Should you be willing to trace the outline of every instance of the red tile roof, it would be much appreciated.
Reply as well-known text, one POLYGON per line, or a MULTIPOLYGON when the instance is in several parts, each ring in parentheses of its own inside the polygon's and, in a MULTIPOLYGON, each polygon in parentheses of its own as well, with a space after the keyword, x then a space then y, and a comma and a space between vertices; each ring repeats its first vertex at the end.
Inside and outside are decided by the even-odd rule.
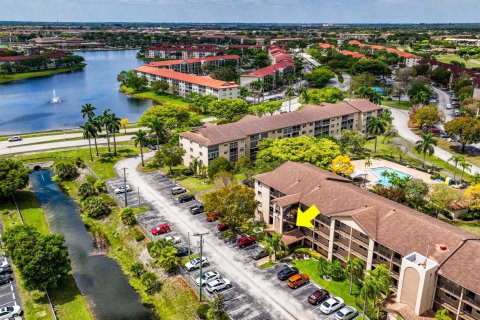
POLYGON ((133 70, 148 74, 177 80, 204 86, 213 88, 217 89, 232 88, 236 88, 240 86, 233 82, 228 82, 220 80, 217 80, 207 76, 198 76, 190 74, 186 74, 177 72, 170 69, 161 69, 148 66, 142 66, 133 70))
POLYGON ((336 47, 327 43, 319 43, 319 46, 324 49, 336 49, 336 47))
POLYGON ((287 61, 283 61, 270 66, 253 71, 252 73, 246 74, 241 75, 241 77, 249 77, 262 78, 269 75, 272 75, 279 70, 281 70, 288 67, 292 67, 294 66, 293 62, 287 61))
POLYGON ((235 55, 227 55, 223 56, 212 56, 201 58, 182 59, 174 60, 156 61, 150 62, 147 66, 155 67, 159 67, 170 66, 185 63, 195 63, 208 62, 222 60, 239 60, 241 56, 235 55))
POLYGON ((356 59, 364 58, 367 57, 363 54, 359 53, 346 50, 344 50, 340 52, 344 55, 351 56, 356 59))
POLYGON ((388 48, 380 45, 370 45, 359 42, 361 41, 356 40, 352 40, 348 42, 350 43, 348 44, 355 45, 362 47, 368 47, 372 49, 373 50, 386 50, 387 52, 394 53, 401 57, 406 58, 414 58, 421 59, 422 57, 416 55, 411 53, 392 48, 388 48))

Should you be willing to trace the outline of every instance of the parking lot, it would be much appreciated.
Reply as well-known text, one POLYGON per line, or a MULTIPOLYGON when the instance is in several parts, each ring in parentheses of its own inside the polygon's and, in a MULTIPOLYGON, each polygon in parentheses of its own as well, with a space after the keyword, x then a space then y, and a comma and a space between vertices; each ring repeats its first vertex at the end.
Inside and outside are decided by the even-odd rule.
MULTIPOLYGON (((12 274, 13 278, 14 278, 12 282, 6 284, 0 285, 0 308, 16 305, 20 305, 19 297, 16 284, 14 275, 12 274)), ((0 256, 0 262, 2 262, 6 259, 2 253, 0 256)))
MULTIPOLYGON (((124 179, 122 176, 117 178, 106 181, 106 185, 108 193, 112 196, 119 205, 123 207, 125 204, 125 193, 115 193, 115 188, 119 187, 124 185, 124 179)), ((127 205, 130 207, 138 207, 142 205, 142 200, 141 193, 139 196, 139 190, 132 187, 130 192, 127 192, 127 205)))

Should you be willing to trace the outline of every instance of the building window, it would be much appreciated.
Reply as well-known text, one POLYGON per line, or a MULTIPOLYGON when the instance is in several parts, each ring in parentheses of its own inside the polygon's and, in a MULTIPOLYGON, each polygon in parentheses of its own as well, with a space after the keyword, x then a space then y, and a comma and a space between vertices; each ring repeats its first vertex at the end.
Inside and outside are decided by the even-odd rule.
POLYGON ((218 145, 216 146, 212 146, 208 147, 208 161, 210 161, 218 157, 219 155, 219 149, 218 145))
POLYGON ((262 196, 262 192, 261 191, 257 191, 257 195, 260 196, 262 196))

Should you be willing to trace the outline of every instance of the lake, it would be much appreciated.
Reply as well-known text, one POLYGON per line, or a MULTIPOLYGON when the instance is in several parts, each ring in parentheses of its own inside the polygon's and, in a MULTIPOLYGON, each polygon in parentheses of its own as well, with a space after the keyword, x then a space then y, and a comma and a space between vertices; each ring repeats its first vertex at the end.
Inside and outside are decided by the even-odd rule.
POLYGON ((135 58, 137 51, 133 50, 124 51, 99 51, 77 52, 75 53, 84 57, 87 65, 82 71, 72 72, 43 77, 27 79, 0 85, 0 111, 2 115, 0 122, 0 134, 9 134, 70 128, 84 124, 80 112, 82 104, 90 103, 96 106, 99 114, 106 106, 120 118, 128 118, 131 122, 136 121, 143 111, 153 104, 149 101, 136 99, 124 95, 118 91, 119 85, 116 79, 118 74, 123 70, 129 70, 145 63, 135 58), (50 104, 53 89, 64 103, 58 104, 50 104))

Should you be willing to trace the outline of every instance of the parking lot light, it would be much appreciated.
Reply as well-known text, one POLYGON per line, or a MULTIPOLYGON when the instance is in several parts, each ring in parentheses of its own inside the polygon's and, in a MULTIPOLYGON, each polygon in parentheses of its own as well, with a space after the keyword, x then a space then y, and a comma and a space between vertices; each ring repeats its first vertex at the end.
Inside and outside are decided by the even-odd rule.
POLYGON ((192 235, 195 236, 200 237, 200 262, 199 275, 200 279, 199 288, 199 299, 201 303, 202 301, 202 285, 203 287, 202 281, 202 277, 203 259, 203 236, 209 234, 209 232, 199 233, 197 232, 192 235))

